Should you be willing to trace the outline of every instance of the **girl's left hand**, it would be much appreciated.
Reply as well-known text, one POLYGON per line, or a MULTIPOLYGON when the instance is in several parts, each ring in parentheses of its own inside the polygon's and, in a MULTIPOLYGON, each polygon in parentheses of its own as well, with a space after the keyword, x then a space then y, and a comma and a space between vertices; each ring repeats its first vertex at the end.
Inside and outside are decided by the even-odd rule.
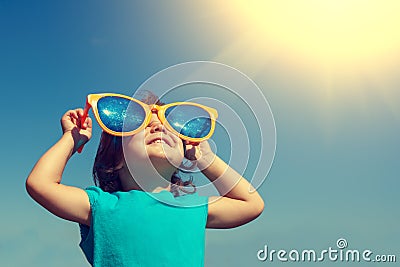
POLYGON ((213 162, 216 155, 214 153, 211 149, 210 145, 209 144, 206 140, 199 143, 187 141, 185 141, 186 146, 185 157, 195 163, 197 163, 198 169, 202 170, 206 168, 213 162))

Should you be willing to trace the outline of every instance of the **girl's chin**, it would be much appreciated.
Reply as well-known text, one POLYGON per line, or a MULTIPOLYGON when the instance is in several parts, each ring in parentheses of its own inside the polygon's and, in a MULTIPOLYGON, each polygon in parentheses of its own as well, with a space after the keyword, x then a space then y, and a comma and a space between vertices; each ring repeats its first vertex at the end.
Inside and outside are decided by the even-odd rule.
POLYGON ((168 156, 164 153, 148 153, 148 157, 153 164, 156 163, 166 163, 170 165, 177 166, 179 166, 183 159, 183 156, 179 154, 173 154, 175 155, 169 154, 168 156))
POLYGON ((167 158, 175 157, 181 154, 181 152, 179 149, 171 147, 167 145, 163 146, 160 145, 158 146, 151 145, 145 148, 149 157, 155 156, 164 157, 169 157, 167 158))

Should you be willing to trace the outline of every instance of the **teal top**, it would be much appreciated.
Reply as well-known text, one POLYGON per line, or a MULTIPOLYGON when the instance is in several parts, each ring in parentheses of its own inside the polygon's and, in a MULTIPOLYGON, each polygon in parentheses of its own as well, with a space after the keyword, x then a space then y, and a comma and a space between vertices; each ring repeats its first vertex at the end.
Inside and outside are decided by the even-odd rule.
POLYGON ((80 224, 81 234, 80 246, 89 262, 94 266, 127 266, 131 267, 138 266, 204 266, 205 232, 208 209, 208 197, 200 196, 196 193, 175 197, 171 192, 164 190, 158 193, 151 193, 137 190, 109 193, 103 191, 98 187, 93 186, 86 189, 90 201, 92 217, 90 227, 80 224))

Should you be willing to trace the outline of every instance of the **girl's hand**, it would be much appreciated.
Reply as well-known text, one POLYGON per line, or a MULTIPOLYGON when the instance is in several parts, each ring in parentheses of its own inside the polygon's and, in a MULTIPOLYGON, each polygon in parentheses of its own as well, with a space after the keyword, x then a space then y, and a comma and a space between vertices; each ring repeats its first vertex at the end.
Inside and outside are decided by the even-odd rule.
POLYGON ((199 169, 202 170, 208 167, 214 160, 216 155, 214 153, 211 149, 210 145, 209 144, 206 140, 199 143, 187 141, 185 141, 186 146, 185 157, 190 160, 194 163, 196 163, 199 169))
POLYGON ((61 123, 63 134, 71 133, 75 143, 74 147, 74 151, 84 144, 89 141, 92 135, 92 120, 88 116, 82 126, 81 123, 81 119, 83 115, 83 109, 79 108, 77 109, 68 111, 63 115, 61 119, 61 123))

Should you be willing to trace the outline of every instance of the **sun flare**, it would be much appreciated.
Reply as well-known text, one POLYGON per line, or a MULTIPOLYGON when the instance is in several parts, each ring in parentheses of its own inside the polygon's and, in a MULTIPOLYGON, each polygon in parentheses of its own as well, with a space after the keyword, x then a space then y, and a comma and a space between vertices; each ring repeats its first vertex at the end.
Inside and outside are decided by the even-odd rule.
POLYGON ((219 10, 224 10, 226 18, 230 23, 226 25, 235 33, 235 38, 215 56, 215 60, 232 62, 254 77, 278 77, 280 88, 286 88, 286 92, 301 85, 302 93, 307 95, 320 115, 326 132, 335 132, 333 120, 339 120, 338 110, 342 107, 345 99, 354 101, 350 106, 367 115, 372 95, 382 99, 393 114, 399 114, 399 107, 396 95, 396 84, 400 63, 400 1, 394 0, 254 0, 245 1, 233 0, 230 6, 218 4, 219 10))
POLYGON ((265 51, 290 55, 294 61, 306 61, 319 67, 349 69, 372 64, 379 64, 383 61, 391 60, 393 53, 400 52, 400 1, 394 0, 304 0, 300 1, 295 0, 270 1, 266 0, 232 1, 231 14, 235 25, 241 32, 240 41, 232 45, 231 50, 236 46, 245 46, 258 53, 265 51))

